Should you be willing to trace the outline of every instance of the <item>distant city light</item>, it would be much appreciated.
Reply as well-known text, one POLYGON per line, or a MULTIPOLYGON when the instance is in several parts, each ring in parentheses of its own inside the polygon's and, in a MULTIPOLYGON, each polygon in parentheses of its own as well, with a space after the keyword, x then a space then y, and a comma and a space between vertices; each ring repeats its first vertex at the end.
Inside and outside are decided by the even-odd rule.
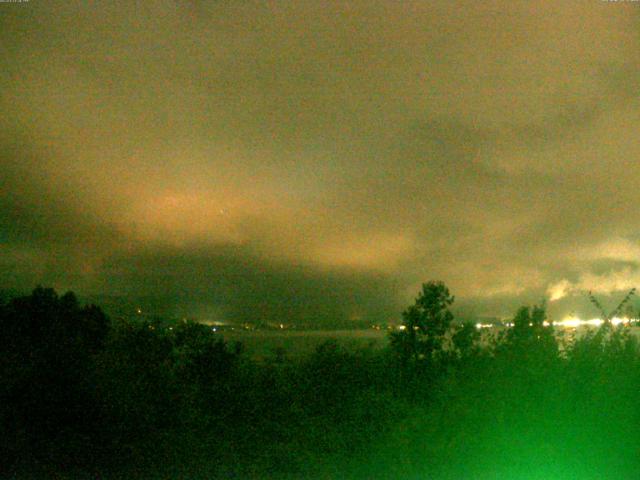
MULTIPOLYGON (((585 320, 575 316, 569 316, 561 320, 549 321, 546 320, 541 324, 545 327, 569 328, 590 327, 599 327, 605 323, 604 319, 598 318, 587 319, 585 320)), ((479 330, 498 328, 513 328, 515 324, 511 321, 496 321, 495 323, 483 322, 478 322, 474 324, 475 328, 479 330)), ((609 321, 613 326, 626 325, 639 325, 640 319, 634 319, 626 317, 614 317, 609 321)), ((389 328, 394 328, 400 331, 405 331, 408 326, 401 324, 389 328)), ((420 328, 414 325, 414 329, 418 330, 420 328)), ((530 321, 529 326, 535 325, 530 321)), ((374 329, 379 329, 379 327, 373 326, 374 329)))
POLYGON ((556 325, 571 328, 576 328, 582 324, 582 320, 576 317, 570 317, 558 322, 555 322, 556 325))
MULTIPOLYGON (((563 328, 576 328, 584 326, 589 327, 598 327, 604 324, 604 320, 599 318, 584 320, 577 317, 568 317, 562 320, 550 322, 545 320, 542 325, 546 327, 553 326, 563 328)), ((638 322, 638 320, 624 317, 615 317, 611 319, 611 324, 615 326, 622 325, 630 325, 638 322)), ((483 323, 479 322, 475 324, 477 329, 484 329, 502 326, 507 327, 512 327, 515 325, 511 322, 507 322, 502 324, 483 323)), ((533 326, 533 324, 529 322, 529 326, 533 326)))
MULTIPOLYGON (((582 326, 591 326, 596 327, 600 326, 604 323, 604 319, 596 318, 587 320, 583 320, 579 318, 575 317, 570 317, 560 321, 553 322, 554 325, 562 327, 572 328, 576 328, 582 326)), ((629 324, 636 323, 637 320, 624 317, 615 317, 611 319, 611 324, 615 326, 623 324, 629 324)))

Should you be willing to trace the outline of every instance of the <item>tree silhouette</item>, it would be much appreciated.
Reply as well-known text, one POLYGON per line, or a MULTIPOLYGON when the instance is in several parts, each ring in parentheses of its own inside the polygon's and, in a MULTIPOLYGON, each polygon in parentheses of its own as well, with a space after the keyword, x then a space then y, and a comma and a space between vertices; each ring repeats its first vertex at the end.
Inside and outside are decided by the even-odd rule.
POLYGON ((545 323, 547 319, 544 305, 530 307, 524 306, 519 308, 513 319, 513 326, 504 333, 499 349, 517 357, 519 361, 525 360, 534 363, 538 363, 540 368, 546 363, 557 360, 559 350, 553 326, 545 323))
POLYGON ((404 364, 411 361, 415 362, 423 360, 428 364, 435 360, 444 348, 445 336, 450 327, 453 317, 449 309, 454 300, 448 289, 443 282, 431 281, 422 285, 422 290, 412 306, 403 312, 403 321, 401 331, 391 333, 391 342, 392 346, 399 356, 404 364))
POLYGON ((109 321, 97 306, 81 307, 72 291, 59 297, 53 289, 38 287, 28 296, 14 298, 0 309, 0 416, 6 419, 3 443, 15 445, 17 450, 38 456, 53 456, 61 462, 77 462, 84 453, 74 448, 81 443, 77 440, 96 431, 96 411, 93 393, 94 377, 93 356, 102 349, 109 329, 109 321))
POLYGON ((634 286, 627 294, 614 310, 608 313, 607 314, 602 305, 594 296, 591 291, 588 292, 588 296, 591 302, 598 310, 601 314, 603 320, 605 324, 610 324, 612 319, 620 315, 622 311, 624 306, 628 303, 636 292, 636 288, 634 286))
POLYGON ((456 328, 451 338, 455 352, 460 358, 466 358, 472 355, 477 351, 480 338, 480 333, 474 324, 470 322, 464 322, 456 328))

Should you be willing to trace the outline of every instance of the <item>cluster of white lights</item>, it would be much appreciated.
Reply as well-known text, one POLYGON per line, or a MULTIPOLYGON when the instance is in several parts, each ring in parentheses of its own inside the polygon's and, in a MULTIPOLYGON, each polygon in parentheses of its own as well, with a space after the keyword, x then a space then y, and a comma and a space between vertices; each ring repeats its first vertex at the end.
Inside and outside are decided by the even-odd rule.
MULTIPOLYGON (((551 325, 559 327, 570 328, 577 328, 582 326, 595 327, 599 327, 604 323, 604 319, 597 318, 585 320, 575 317, 569 317, 562 320, 552 322, 544 321, 542 325, 546 327, 551 325)), ((623 324, 630 324, 637 323, 638 319, 631 319, 624 317, 615 317, 611 319, 612 325, 617 326, 623 324)), ((476 329, 494 328, 496 325, 488 323, 476 323, 476 329)), ((513 327, 513 323, 509 322, 503 325, 507 327, 513 327)))
POLYGON ((480 329, 491 328, 495 325, 488 323, 476 323, 476 328, 480 329))
MULTIPOLYGON (((544 327, 553 326, 564 328, 593 327, 599 327, 604 323, 604 319, 597 318, 585 320, 575 317, 568 317, 562 320, 550 322, 546 321, 542 322, 544 327)), ((639 319, 631 319, 624 317, 615 317, 611 319, 612 326, 636 324, 640 321, 639 319)), ((488 329, 496 327, 505 327, 509 328, 514 326, 514 322, 508 322, 498 325, 490 323, 481 323, 479 322, 474 325, 479 330, 484 329, 488 329)), ((396 328, 402 331, 407 329, 405 325, 400 325, 396 328)), ((533 322, 528 325, 533 326, 533 322)), ((418 326, 413 328, 417 330, 418 326)))
MULTIPOLYGON (((582 320, 576 317, 570 317, 560 321, 554 322, 554 326, 555 325, 572 328, 576 328, 580 326, 592 326, 596 327, 602 325, 605 320, 598 318, 587 320, 582 320)), ((631 319, 624 317, 615 317, 611 319, 611 324, 615 326, 623 324, 630 324, 635 323, 639 320, 635 319, 631 319)))

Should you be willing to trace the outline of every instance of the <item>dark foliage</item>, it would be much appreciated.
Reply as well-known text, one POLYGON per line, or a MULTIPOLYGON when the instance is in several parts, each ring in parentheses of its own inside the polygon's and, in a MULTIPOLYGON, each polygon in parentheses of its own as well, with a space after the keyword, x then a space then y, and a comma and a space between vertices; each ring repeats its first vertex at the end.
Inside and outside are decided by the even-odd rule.
POLYGON ((109 322, 100 309, 94 306, 81 307, 73 293, 68 293, 60 297, 52 290, 37 287, 30 296, 15 298, 0 308, 0 417, 3 434, 0 444, 0 458, 4 460, 3 468, 10 468, 21 462, 28 465, 43 464, 72 468, 85 459, 92 462, 99 453, 93 448, 101 443, 94 433, 100 431, 101 414, 95 401, 96 381, 93 359, 103 350, 109 329, 109 322))
POLYGON ((569 341, 547 324, 544 306, 518 309, 511 327, 495 337, 480 334, 473 324, 455 324, 449 308, 454 299, 442 283, 425 284, 415 303, 403 315, 405 330, 392 335, 389 349, 349 348, 336 341, 327 341, 301 359, 277 348, 272 359, 257 361, 242 353, 242 345, 230 345, 205 325, 185 322, 172 326, 131 321, 109 322, 98 307, 81 307, 73 294, 57 295, 53 290, 38 288, 30 295, 0 303, 0 418, 3 435, 0 439, 1 468, 13 478, 202 478, 282 479, 513 478, 539 479, 556 478, 635 478, 640 464, 640 414, 636 397, 640 387, 640 349, 630 327, 614 327, 609 323, 569 341))
POLYGON ((439 361, 445 346, 446 336, 450 328, 454 316, 449 309, 454 300, 446 286, 441 282, 430 282, 422 285, 422 290, 412 306, 403 312, 403 330, 393 333, 391 337, 391 344, 406 367, 409 363, 414 366, 421 365, 425 367, 432 367, 434 363, 439 361))

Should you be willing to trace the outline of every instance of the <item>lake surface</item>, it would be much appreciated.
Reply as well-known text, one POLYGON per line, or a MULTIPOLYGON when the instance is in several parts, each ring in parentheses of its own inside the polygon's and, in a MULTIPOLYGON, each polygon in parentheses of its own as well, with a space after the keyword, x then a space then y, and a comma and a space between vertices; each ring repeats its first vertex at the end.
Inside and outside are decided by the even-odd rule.
MULTIPOLYGON (((350 350, 362 348, 383 348, 389 344, 389 331, 372 329, 320 331, 316 330, 288 330, 226 330, 220 334, 228 343, 241 342, 247 355, 255 359, 262 360, 273 358, 280 352, 290 358, 300 357, 311 353, 320 345, 329 340, 334 340, 340 345, 350 350)), ((594 327, 582 326, 577 328, 556 328, 556 332, 561 348, 587 332, 596 328, 594 327)), ((488 329, 481 329, 485 343, 499 334, 505 327, 497 327, 488 329)), ((640 336, 640 327, 629 327, 629 332, 635 336, 640 336)))
POLYGON ((264 359, 275 356, 278 351, 282 351, 289 357, 296 357, 311 353, 320 345, 329 340, 336 340, 338 344, 348 349, 361 348, 382 348, 388 344, 388 332, 384 330, 368 329, 364 330, 340 330, 328 331, 306 330, 263 330, 245 331, 241 330, 225 331, 221 334, 227 342, 241 342, 249 356, 259 359, 264 359))

